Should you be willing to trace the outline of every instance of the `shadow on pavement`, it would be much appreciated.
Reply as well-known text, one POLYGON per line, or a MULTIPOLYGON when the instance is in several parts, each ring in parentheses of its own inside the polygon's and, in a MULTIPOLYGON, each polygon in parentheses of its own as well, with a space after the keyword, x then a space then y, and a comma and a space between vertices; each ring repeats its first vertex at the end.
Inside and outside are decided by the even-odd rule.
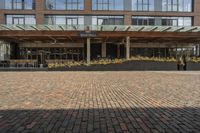
POLYGON ((48 132, 83 132, 87 132, 91 133, 96 132, 102 133, 111 132, 170 132, 168 133, 177 132, 200 132, 200 108, 191 108, 187 107, 183 108, 156 108, 151 107, 147 108, 119 108, 111 109, 113 108, 97 109, 51 109, 20 110, 0 110, 0 133, 9 132, 23 132, 21 133, 30 132, 35 132, 39 133, 48 132))

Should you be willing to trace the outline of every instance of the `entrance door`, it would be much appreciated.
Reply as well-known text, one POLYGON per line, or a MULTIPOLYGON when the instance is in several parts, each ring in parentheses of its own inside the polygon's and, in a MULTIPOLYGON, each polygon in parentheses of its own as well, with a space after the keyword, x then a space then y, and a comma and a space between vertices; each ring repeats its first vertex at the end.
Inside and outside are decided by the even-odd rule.
POLYGON ((107 57, 110 58, 117 58, 117 45, 113 44, 107 44, 107 50, 106 48, 107 53, 107 57))
POLYGON ((24 18, 22 17, 13 17, 13 24, 17 24, 22 25, 25 23, 24 20, 24 18))
POLYGON ((101 44, 91 44, 91 59, 97 59, 101 57, 101 44))

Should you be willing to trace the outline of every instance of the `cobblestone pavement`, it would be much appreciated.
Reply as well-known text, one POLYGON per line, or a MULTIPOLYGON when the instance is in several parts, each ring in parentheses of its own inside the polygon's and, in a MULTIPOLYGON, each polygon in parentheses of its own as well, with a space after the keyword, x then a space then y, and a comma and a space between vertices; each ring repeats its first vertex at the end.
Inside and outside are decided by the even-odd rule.
POLYGON ((123 132, 141 132, 155 133, 164 132, 200 132, 200 72, 6 72, 0 72, 0 133, 7 132, 20 132, 24 133, 29 132, 53 132, 51 133, 72 132, 90 133, 123 132))

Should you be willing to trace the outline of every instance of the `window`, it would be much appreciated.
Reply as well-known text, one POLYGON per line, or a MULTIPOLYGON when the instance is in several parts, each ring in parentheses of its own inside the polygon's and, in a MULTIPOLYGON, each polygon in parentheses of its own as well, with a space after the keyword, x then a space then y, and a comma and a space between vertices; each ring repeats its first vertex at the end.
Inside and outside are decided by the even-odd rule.
POLYGON ((13 9, 22 10, 26 10, 31 9, 29 10, 35 9, 35 0, 4 0, 4 3, 5 7, 3 8, 8 9, 13 9))
POLYGON ((192 26, 192 17, 157 17, 141 16, 133 16, 132 19, 132 25, 148 25, 155 26, 153 25, 157 26, 155 25, 160 26, 192 26))
POLYGON ((65 10, 66 8, 66 1, 64 0, 57 0, 57 2, 55 8, 61 10, 65 10))
POLYGON ((46 15, 45 18, 45 24, 50 24, 55 25, 59 24, 63 25, 61 24, 66 25, 84 25, 84 16, 72 16, 68 15, 70 16, 62 15, 46 15))
POLYGON ((13 0, 13 9, 22 9, 22 0, 13 0))
POLYGON ((155 18, 153 17, 140 17, 134 16, 132 19, 132 24, 135 25, 155 25, 155 18))
POLYGON ((139 11, 154 11, 154 0, 132 0, 132 10, 139 11))
POLYGON ((162 20, 162 26, 179 26, 178 22, 178 18, 176 17, 163 17, 162 20))
POLYGON ((6 24, 21 24, 19 25, 28 24, 36 24, 36 22, 35 15, 6 15, 6 24))
POLYGON ((24 0, 24 9, 35 9, 35 1, 33 0, 24 0))
POLYGON ((67 0, 67 10, 83 10, 84 1, 82 0, 67 0))
POLYGON ((193 4, 192 0, 162 0, 162 11, 174 11, 179 12, 177 11, 184 12, 191 12, 192 10, 192 2, 193 4))
POLYGON ((92 9, 95 10, 124 10, 124 0, 92 0, 92 9))
POLYGON ((84 8, 84 0, 46 0, 46 9, 55 10, 83 10, 84 8))
POLYGON ((124 23, 124 17, 122 16, 92 16, 92 25, 123 25, 124 23))
POLYGON ((192 12, 192 4, 193 4, 192 0, 179 0, 178 5, 179 3, 179 8, 178 6, 179 10, 179 11, 186 12, 192 12))
POLYGON ((12 0, 6 0, 5 3, 5 9, 12 9, 12 0))

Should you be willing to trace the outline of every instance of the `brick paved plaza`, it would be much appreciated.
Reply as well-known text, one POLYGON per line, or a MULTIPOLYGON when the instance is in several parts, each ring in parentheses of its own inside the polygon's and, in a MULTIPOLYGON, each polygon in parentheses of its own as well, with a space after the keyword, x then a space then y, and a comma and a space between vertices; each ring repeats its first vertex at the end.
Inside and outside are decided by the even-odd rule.
POLYGON ((200 72, 7 72, 0 72, 0 133, 6 132, 10 133, 15 132, 35 132, 39 133, 50 132, 75 132, 101 133, 108 132, 150 132, 158 133, 161 132, 200 132, 200 72))

